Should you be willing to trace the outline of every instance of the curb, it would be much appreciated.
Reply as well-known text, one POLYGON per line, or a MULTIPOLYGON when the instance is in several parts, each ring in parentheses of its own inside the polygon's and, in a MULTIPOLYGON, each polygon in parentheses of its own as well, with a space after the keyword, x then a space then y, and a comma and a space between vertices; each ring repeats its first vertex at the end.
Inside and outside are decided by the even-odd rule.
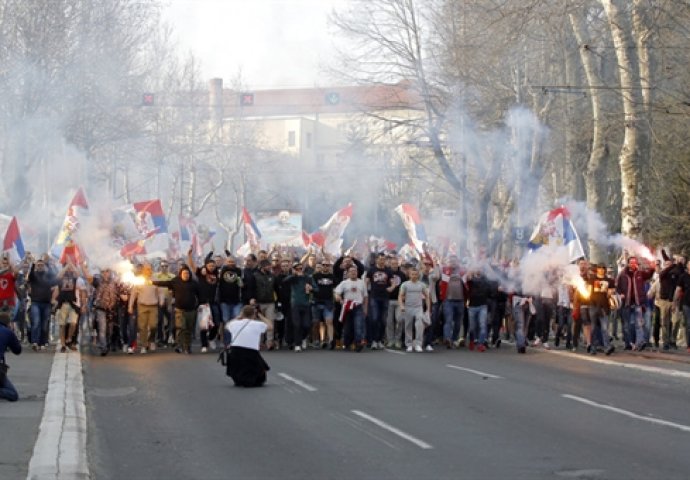
POLYGON ((87 428, 81 357, 79 352, 60 353, 56 352, 53 361, 45 403, 45 407, 32 457, 29 464, 27 479, 31 480, 50 479, 90 479, 86 450, 87 428))

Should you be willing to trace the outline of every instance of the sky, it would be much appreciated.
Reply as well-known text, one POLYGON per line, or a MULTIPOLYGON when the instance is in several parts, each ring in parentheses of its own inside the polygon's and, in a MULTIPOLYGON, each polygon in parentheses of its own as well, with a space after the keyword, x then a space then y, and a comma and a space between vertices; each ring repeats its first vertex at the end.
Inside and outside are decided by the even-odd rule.
POLYGON ((202 63, 201 72, 204 79, 220 77, 227 83, 241 71, 243 84, 255 88, 321 86, 329 83, 319 69, 334 57, 327 18, 334 7, 343 7, 348 0, 168 0, 164 17, 174 28, 180 48, 184 51, 192 51, 202 63))

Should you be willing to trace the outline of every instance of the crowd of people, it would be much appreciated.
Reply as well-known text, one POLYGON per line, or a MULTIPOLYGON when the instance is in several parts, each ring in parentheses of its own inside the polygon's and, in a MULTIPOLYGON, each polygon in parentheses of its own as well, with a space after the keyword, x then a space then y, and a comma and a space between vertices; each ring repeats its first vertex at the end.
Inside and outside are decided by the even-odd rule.
POLYGON ((253 305, 256 319, 266 324, 258 346, 259 350, 365 350, 398 349, 413 353, 430 352, 439 348, 465 348, 479 352, 500 347, 502 342, 513 339, 518 353, 525 353, 527 347, 556 348, 609 355, 620 349, 639 351, 649 348, 669 352, 687 344, 690 322, 690 278, 684 257, 667 258, 655 263, 631 256, 615 267, 578 260, 580 283, 567 278, 559 267, 546 272, 537 291, 525 291, 518 262, 462 261, 454 254, 442 259, 426 252, 415 259, 402 258, 394 252, 372 253, 367 259, 348 254, 335 258, 310 250, 301 256, 276 250, 249 254, 239 262, 234 256, 209 254, 198 264, 192 254, 176 260, 158 259, 133 264, 134 278, 126 283, 123 276, 108 266, 95 271, 69 263, 60 266, 47 255, 35 259, 29 255, 17 265, 4 256, 0 268, 0 305, 10 312, 12 331, 36 353, 54 346, 62 353, 77 349, 79 336, 102 356, 115 352, 147 354, 161 348, 171 348, 180 354, 205 353, 231 344, 228 322, 241 316, 242 306, 253 305))

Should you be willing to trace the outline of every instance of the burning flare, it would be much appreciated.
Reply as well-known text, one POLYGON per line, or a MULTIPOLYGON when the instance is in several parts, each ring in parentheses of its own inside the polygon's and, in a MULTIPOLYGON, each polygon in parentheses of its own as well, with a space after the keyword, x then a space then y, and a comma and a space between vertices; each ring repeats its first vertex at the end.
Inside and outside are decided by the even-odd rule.
POLYGON ((113 269, 118 275, 121 281, 131 286, 143 285, 145 282, 145 278, 142 276, 138 276, 134 274, 134 266, 128 261, 122 261, 115 265, 113 269))

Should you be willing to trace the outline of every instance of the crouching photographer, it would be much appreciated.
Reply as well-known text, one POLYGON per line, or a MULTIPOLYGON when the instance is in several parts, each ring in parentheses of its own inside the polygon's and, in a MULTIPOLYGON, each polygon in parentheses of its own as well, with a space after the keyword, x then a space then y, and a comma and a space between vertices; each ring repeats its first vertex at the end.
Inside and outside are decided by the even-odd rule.
POLYGON ((21 345, 16 335, 9 327, 12 312, 7 307, 0 309, 0 399, 4 399, 13 402, 18 400, 18 394, 15 388, 8 378, 7 373, 9 368, 5 361, 5 353, 8 349, 16 355, 20 354, 22 349, 21 345))

